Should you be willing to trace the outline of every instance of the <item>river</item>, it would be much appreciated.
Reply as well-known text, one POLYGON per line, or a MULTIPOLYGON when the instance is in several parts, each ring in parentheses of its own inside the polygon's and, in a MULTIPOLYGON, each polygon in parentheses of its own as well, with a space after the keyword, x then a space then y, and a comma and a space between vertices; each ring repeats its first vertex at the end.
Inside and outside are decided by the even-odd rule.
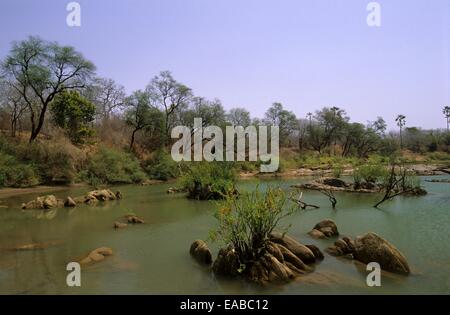
MULTIPOLYGON (((145 186, 120 186, 112 189, 122 191, 124 198, 119 201, 112 201, 96 206, 82 206, 44 211, 19 210, 21 203, 35 198, 37 194, 29 194, 1 199, 9 208, 0 208, 0 294, 298 294, 450 294, 450 184, 425 182, 426 177, 422 177, 423 184, 430 194, 423 197, 399 197, 382 205, 380 210, 373 208, 374 201, 380 196, 366 194, 336 193, 338 201, 337 210, 332 210, 328 199, 319 192, 307 191, 303 194, 306 202, 319 205, 321 209, 297 212, 282 224, 292 224, 289 234, 305 244, 315 244, 322 250, 332 244, 333 240, 313 240, 306 234, 316 223, 325 218, 334 219, 342 235, 357 236, 372 230, 395 245, 406 257, 412 269, 412 275, 404 277, 383 272, 381 287, 368 287, 365 280, 368 273, 363 265, 325 254, 325 259, 316 265, 314 272, 285 285, 271 285, 263 287, 238 280, 217 279, 207 268, 198 265, 189 255, 190 244, 196 239, 207 239, 209 231, 216 225, 213 213, 217 203, 185 199, 184 194, 166 194, 169 184, 145 186), (96 264, 82 268, 81 287, 70 287, 66 285, 67 263, 78 259, 91 250, 105 245, 113 249, 114 255, 96 264), (115 230, 112 223, 131 211, 144 219, 146 223, 115 230), (54 246, 39 250, 17 251, 11 249, 22 244, 49 242, 54 246)), ((240 190, 254 189, 257 183, 262 190, 268 185, 278 185, 286 189, 291 185, 307 179, 260 180, 246 180, 239 183, 240 190)), ((56 197, 76 196, 84 194, 88 187, 54 191, 56 197)), ((210 244, 214 258, 220 244, 210 244)))

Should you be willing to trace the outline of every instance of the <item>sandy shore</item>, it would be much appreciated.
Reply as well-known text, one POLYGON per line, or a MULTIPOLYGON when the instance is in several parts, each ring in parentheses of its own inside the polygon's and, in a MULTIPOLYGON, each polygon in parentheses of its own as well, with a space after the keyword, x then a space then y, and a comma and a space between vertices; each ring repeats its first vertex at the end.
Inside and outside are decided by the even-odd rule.
POLYGON ((47 193, 52 192, 59 191, 71 188, 81 187, 86 186, 83 184, 72 184, 74 185, 52 186, 38 186, 26 188, 4 188, 0 189, 0 199, 4 198, 33 193, 47 193))

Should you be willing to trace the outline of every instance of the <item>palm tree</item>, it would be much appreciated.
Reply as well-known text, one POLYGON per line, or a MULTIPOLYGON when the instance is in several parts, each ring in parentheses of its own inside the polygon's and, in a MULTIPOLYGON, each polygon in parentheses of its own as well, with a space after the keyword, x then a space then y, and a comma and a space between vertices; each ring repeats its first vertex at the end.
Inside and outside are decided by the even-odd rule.
POLYGON ((450 106, 445 106, 443 109, 443 113, 446 119, 447 125, 447 132, 449 132, 449 128, 450 114, 450 106))
POLYGON ((397 122, 397 126, 399 126, 400 130, 400 146, 401 150, 403 148, 402 137, 402 129, 406 122, 406 116, 399 114, 395 120, 397 122))

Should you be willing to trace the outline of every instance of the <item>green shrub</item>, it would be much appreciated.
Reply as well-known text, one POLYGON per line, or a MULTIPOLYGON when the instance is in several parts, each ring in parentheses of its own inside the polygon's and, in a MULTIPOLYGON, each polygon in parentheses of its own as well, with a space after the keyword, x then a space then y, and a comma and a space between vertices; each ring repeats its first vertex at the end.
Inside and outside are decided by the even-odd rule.
POLYGON ((376 183, 383 179, 386 176, 387 172, 386 167, 381 164, 365 164, 360 166, 353 171, 353 175, 354 183, 356 184, 360 184, 362 180, 363 180, 368 183, 376 183))
POLYGON ((76 178, 76 164, 80 154, 80 151, 69 144, 62 142, 52 143, 42 142, 29 144, 27 143, 20 143, 15 149, 16 151, 15 156, 20 160, 34 165, 38 173, 42 183, 70 183, 76 178))
POLYGON ((204 162, 192 162, 189 166, 187 170, 180 179, 180 185, 188 191, 188 197, 193 199, 206 200, 222 199, 229 194, 234 194, 237 192, 235 186, 236 179, 234 163, 228 162, 204 162))
POLYGON ((153 157, 145 162, 144 169, 151 179, 163 180, 167 180, 169 179, 178 177, 180 173, 178 163, 173 160, 170 154, 162 150, 160 150, 155 153, 153 157))
POLYGON ((334 164, 332 169, 333 177, 338 178, 340 178, 343 172, 344 168, 342 165, 343 164, 338 163, 336 164, 334 164))
MULTIPOLYGON (((228 196, 221 204, 215 216, 218 221, 218 228, 210 233, 211 240, 222 242, 224 246, 232 246, 238 255, 240 261, 244 268, 246 264, 256 261, 265 251, 266 245, 271 232, 276 228, 280 229, 279 223, 281 219, 290 215, 294 212, 296 208, 293 204, 289 204, 289 198, 284 191, 279 188, 273 188, 269 187, 265 192, 261 192, 257 187, 253 192, 240 195, 238 199, 236 196, 228 196)), ((283 232, 287 231, 286 227, 283 232)))
POLYGON ((88 160, 86 170, 81 173, 81 180, 88 182, 92 185, 105 184, 134 183, 139 183, 146 179, 146 175, 142 170, 138 161, 135 157, 130 154, 109 149, 105 147, 100 147, 98 151, 88 160))
POLYGON ((36 171, 31 164, 29 165, 18 162, 14 157, 4 153, 0 153, 0 187, 27 187, 34 186, 39 184, 39 178, 36 171))

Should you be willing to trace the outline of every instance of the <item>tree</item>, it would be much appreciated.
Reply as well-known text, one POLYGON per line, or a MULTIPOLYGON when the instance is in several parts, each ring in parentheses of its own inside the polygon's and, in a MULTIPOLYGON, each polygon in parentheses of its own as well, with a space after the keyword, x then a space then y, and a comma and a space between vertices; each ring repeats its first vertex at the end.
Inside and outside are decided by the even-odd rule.
POLYGON ((175 80, 169 71, 164 71, 153 78, 146 88, 146 91, 149 96, 153 106, 160 108, 164 111, 165 139, 170 139, 170 131, 175 124, 175 120, 174 118, 179 111, 188 106, 188 104, 192 97, 192 93, 191 89, 175 80))
POLYGON ((241 126, 245 128, 251 125, 251 119, 249 111, 243 108, 232 108, 227 115, 227 121, 234 126, 241 126))
POLYGON ((26 40, 13 43, 11 51, 2 64, 1 68, 3 74, 10 84, 21 96, 23 101, 27 104, 30 115, 31 129, 30 142, 36 139, 42 128, 45 120, 45 116, 49 105, 57 95, 66 90, 83 88, 86 81, 92 76, 95 66, 72 47, 68 46, 61 46, 56 43, 44 41, 37 37, 30 37, 26 40))
POLYGON ((298 128, 298 124, 297 119, 294 113, 290 111, 284 109, 281 103, 276 102, 265 112, 265 117, 263 121, 265 124, 279 126, 279 131, 280 143, 286 144, 288 140, 290 135, 298 128))
POLYGON ((447 132, 449 132, 449 128, 450 116, 450 106, 445 106, 443 109, 443 113, 446 119, 447 127, 447 132))
POLYGON ((202 118, 202 123, 203 127, 215 125, 220 127, 224 125, 226 120, 225 117, 225 112, 222 105, 221 101, 217 99, 210 101, 202 97, 194 97, 192 100, 192 107, 182 113, 182 117, 180 120, 181 124, 188 126, 193 124, 195 118, 202 118))
POLYGON ((10 125, 11 137, 16 137, 17 126, 22 116, 27 108, 26 104, 23 101, 21 95, 6 82, 2 81, 0 84, 0 107, 5 109, 9 116, 10 125))
POLYGON ((312 147, 320 153, 326 147, 332 144, 336 144, 338 140, 342 137, 345 127, 349 120, 346 114, 345 110, 341 109, 337 107, 325 107, 321 110, 316 112, 314 116, 316 122, 310 126, 310 143, 312 147))
MULTIPOLYGON (((138 131, 145 130, 153 131, 158 130, 163 130, 163 116, 160 110, 156 108, 151 106, 148 93, 147 93, 140 90, 133 92, 133 94, 127 98, 126 103, 127 109, 125 113, 126 123, 132 127, 133 127, 130 143, 130 150, 132 150, 134 145, 135 140, 135 136, 138 131)), ((158 134, 161 138, 162 133, 158 134)))
POLYGON ((51 104, 50 108, 53 120, 56 125, 66 130, 68 136, 73 143, 78 144, 83 143, 86 138, 92 136, 93 131, 88 125, 94 120, 95 114, 95 105, 91 102, 82 96, 76 91, 64 91, 57 95, 51 104))
POLYGON ((400 147, 402 150, 403 146, 402 131, 404 124, 405 126, 406 120, 406 116, 400 114, 396 117, 395 121, 397 122, 397 126, 399 127, 400 133, 400 147))
POLYGON ((115 81, 111 79, 101 78, 94 78, 93 83, 87 86, 85 94, 87 98, 91 100, 96 106, 97 115, 102 122, 108 120, 113 113, 123 108, 125 104, 125 100, 126 96, 124 87, 122 85, 118 85, 115 81))
POLYGON ((385 121, 382 117, 378 116, 376 120, 372 122, 369 123, 369 128, 373 129, 375 133, 379 135, 380 136, 384 136, 387 128, 387 125, 385 121))

